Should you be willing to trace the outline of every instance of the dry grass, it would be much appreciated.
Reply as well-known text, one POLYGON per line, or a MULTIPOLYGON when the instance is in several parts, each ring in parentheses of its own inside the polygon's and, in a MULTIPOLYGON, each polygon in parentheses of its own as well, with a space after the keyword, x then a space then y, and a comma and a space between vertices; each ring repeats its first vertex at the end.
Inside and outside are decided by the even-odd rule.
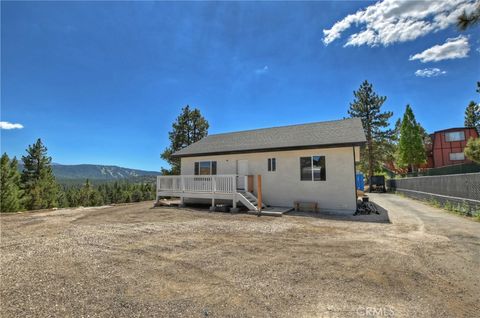
MULTIPOLYGON (((394 224, 362 222, 295 216, 275 218, 168 208, 151 209, 151 202, 100 209, 69 210, 1 216, 1 317, 37 316, 144 317, 251 317, 357 317, 357 309, 365 307, 392 308, 396 317, 410 316, 433 317, 473 317, 479 312, 480 276, 479 255, 466 244, 459 244, 445 235, 428 230, 421 224, 404 221, 393 212, 394 224)), ((478 248, 478 237, 472 237, 469 242, 478 248)))

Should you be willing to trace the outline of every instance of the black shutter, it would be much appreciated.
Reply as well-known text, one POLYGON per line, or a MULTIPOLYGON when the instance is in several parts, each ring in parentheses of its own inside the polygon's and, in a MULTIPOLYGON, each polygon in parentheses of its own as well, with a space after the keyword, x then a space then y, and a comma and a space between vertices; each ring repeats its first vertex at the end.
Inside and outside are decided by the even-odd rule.
POLYGON ((194 165, 194 175, 199 175, 199 162, 195 162, 194 165))
POLYGON ((272 167, 271 164, 271 160, 272 159, 268 158, 268 171, 271 171, 272 167))
POLYGON ((216 161, 212 161, 211 164, 211 173, 212 175, 216 175, 217 173, 217 163, 216 161))

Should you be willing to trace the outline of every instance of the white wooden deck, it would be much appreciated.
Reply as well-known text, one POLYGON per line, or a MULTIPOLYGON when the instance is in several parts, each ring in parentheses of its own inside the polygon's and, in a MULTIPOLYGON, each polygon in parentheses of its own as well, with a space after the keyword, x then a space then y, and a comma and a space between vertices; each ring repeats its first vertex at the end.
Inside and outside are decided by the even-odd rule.
POLYGON ((199 198, 212 200, 212 206, 215 206, 215 199, 232 200, 233 209, 237 207, 237 202, 240 202, 252 211, 258 211, 256 197, 252 194, 243 190, 245 189, 238 189, 238 184, 242 185, 247 184, 246 180, 247 176, 229 175, 177 175, 173 176, 157 176, 157 198, 166 196, 175 197, 180 197, 181 202, 183 203, 184 198, 199 198))

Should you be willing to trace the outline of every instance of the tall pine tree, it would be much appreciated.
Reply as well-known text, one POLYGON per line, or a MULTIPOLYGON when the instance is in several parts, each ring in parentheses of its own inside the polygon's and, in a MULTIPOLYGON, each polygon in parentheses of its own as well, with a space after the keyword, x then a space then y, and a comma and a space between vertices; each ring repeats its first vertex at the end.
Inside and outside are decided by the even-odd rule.
MULTIPOLYGON (((480 103, 475 103, 474 101, 470 101, 470 102, 465 111, 465 121, 464 123, 465 127, 474 127, 478 129, 476 130, 480 130, 480 103)), ((480 94, 480 82, 477 82, 477 87, 476 92, 480 94)))
POLYGON ((466 107, 465 114, 465 119, 464 123, 465 127, 476 127, 480 130, 480 105, 474 102, 475 101, 470 101, 469 105, 466 107))
POLYGON ((91 202, 91 198, 93 191, 91 184, 88 178, 79 193, 79 202, 81 206, 88 206, 92 205, 91 202))
POLYGON ((354 102, 350 103, 350 107, 347 113, 352 117, 356 117, 361 118, 367 141, 367 145, 362 149, 360 165, 360 170, 367 173, 369 178, 374 175, 374 172, 380 168, 382 163, 385 159, 386 151, 390 147, 393 134, 392 130, 386 129, 389 125, 388 119, 394 114, 391 112, 382 112, 381 108, 387 97, 378 95, 374 92, 372 84, 365 80, 358 90, 354 92, 354 102))
POLYGON ((59 189, 52 171, 51 164, 51 157, 47 157, 47 149, 43 144, 40 138, 32 145, 31 145, 26 149, 27 155, 22 157, 23 164, 24 166, 21 177, 22 186, 24 191, 24 199, 26 208, 29 210, 57 207, 57 193, 59 189))
POLYGON ((426 152, 425 150, 421 126, 416 121, 412 108, 408 104, 402 120, 400 131, 400 136, 398 144, 397 163, 400 167, 410 167, 411 171, 414 172, 416 166, 426 162, 426 152))
POLYGON ((171 143, 169 147, 165 149, 161 156, 165 160, 170 164, 171 168, 168 170, 162 168, 162 174, 180 174, 180 159, 171 157, 173 153, 184 148, 208 135, 209 122, 201 115, 200 110, 196 109, 191 110, 188 104, 183 108, 181 113, 172 125, 172 131, 169 132, 169 138, 171 143))
POLYGON ((13 212, 17 211, 21 209, 21 200, 20 179, 20 175, 18 171, 18 163, 15 156, 11 161, 8 156, 5 152, 1 157, 0 162, 0 212, 13 212))

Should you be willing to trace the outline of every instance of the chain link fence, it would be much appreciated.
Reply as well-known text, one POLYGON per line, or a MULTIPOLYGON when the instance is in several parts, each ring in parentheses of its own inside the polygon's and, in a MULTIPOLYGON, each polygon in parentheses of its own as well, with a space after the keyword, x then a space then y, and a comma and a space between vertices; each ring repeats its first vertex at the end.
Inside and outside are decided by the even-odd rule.
POLYGON ((428 176, 397 179, 389 179, 389 186, 390 189, 418 199, 436 200, 443 204, 447 202, 458 204, 466 204, 472 209, 478 209, 480 206, 480 173, 471 173, 467 174, 446 175, 436 176, 428 176))

